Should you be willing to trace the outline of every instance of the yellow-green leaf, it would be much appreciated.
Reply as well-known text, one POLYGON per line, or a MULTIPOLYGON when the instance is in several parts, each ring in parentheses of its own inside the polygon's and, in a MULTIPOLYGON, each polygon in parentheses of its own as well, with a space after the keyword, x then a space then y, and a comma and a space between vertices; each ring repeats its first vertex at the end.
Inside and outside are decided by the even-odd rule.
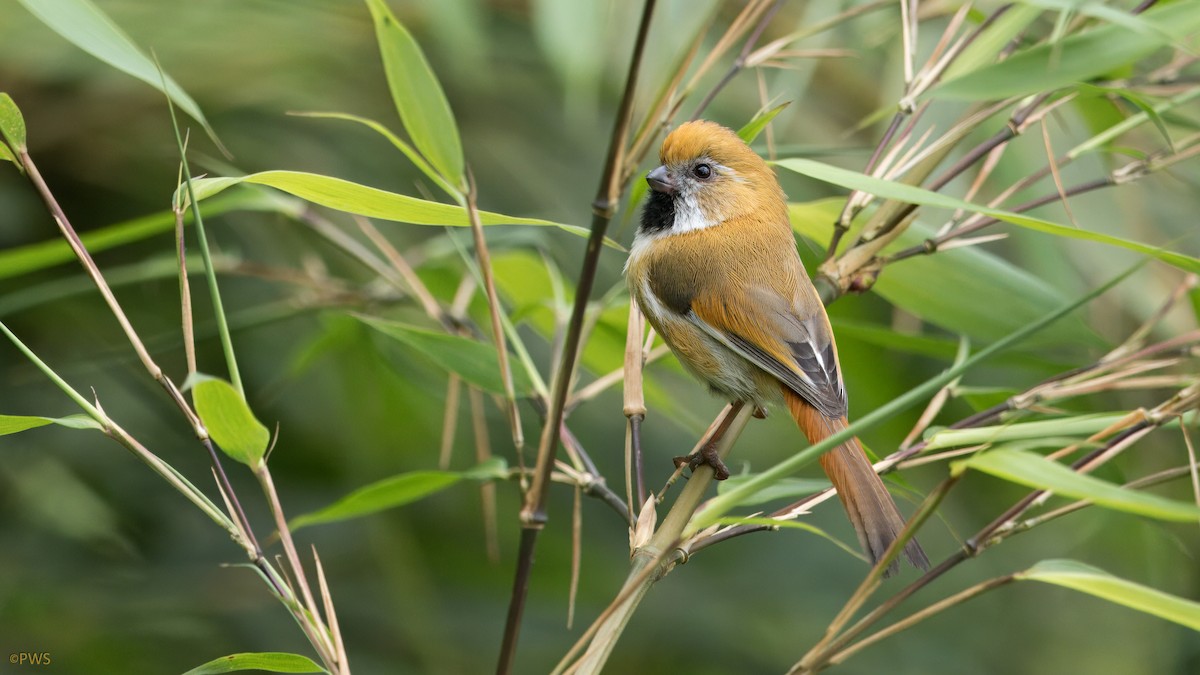
MULTIPOLYGON (((174 214, 168 209, 80 233, 80 238, 88 251, 93 254, 143 240, 174 229, 174 214)), ((75 255, 68 242, 59 236, 52 239, 0 251, 0 279, 15 277, 56 265, 76 261, 75 255)), ((205 204, 204 215, 209 217, 236 210, 259 210, 293 214, 299 211, 299 201, 278 193, 256 188, 215 198, 205 204)), ((185 223, 191 223, 192 214, 189 209, 184 215, 185 223)))
MULTIPOLYGON (((744 497, 739 503, 744 506, 758 504, 785 499, 794 500, 823 490, 830 487, 830 481, 823 479, 788 477, 744 497)), ((733 475, 718 484, 717 489, 718 494, 723 494, 738 488, 743 484, 753 478, 753 474, 733 475)))
POLYGON ((350 114, 334 112, 300 112, 293 115, 321 119, 333 119, 353 122, 363 125, 381 135, 400 151, 422 172, 446 191, 449 196, 457 200, 461 199, 461 192, 455 187, 449 184, 411 145, 400 138, 384 125, 374 120, 360 116, 350 114))
POLYGON ((1029 487, 1048 490, 1063 496, 1090 501, 1098 505, 1126 512, 1169 521, 1192 522, 1200 520, 1200 508, 1195 505, 1121 487, 1092 476, 1076 472, 1063 465, 1031 452, 1015 450, 995 450, 981 453, 951 464, 951 472, 957 474, 967 469, 975 470, 1029 487))
POLYGON ((787 101, 770 109, 759 111, 747 124, 737 131, 737 135, 747 144, 751 144, 773 119, 788 106, 790 105, 791 101, 787 101))
POLYGON ((1087 437, 1109 427, 1124 418, 1124 414, 1105 414, 1076 415, 1055 419, 960 429, 940 429, 928 436, 926 450, 934 450, 968 446, 989 443, 993 444, 1052 437, 1087 437))
POLYGON ((972 203, 946 195, 917 187, 874 177, 809 159, 792 158, 775 162, 780 167, 839 186, 864 192, 888 199, 952 210, 960 209, 989 216, 1025 228, 1058 236, 1108 244, 1152 256, 1186 271, 1200 273, 1200 260, 1192 257, 1157 247, 1093 231, 1080 229, 1025 215, 972 203))
POLYGON ((0 134, 11 150, 7 158, 20 166, 13 154, 25 152, 26 148, 26 128, 22 114, 8 93, 0 93, 0 134))
POLYGON ((105 14, 89 0, 19 0, 23 6, 43 23, 71 43, 100 60, 162 91, 168 95, 174 103, 201 124, 211 138, 216 142, 216 137, 198 105, 173 79, 160 72, 156 64, 105 14))
POLYGON ((1010 7, 967 45, 948 67, 943 77, 943 81, 949 81, 993 62, 1001 51, 1018 35, 1042 14, 1042 10, 1031 6, 1017 4, 1010 7))
MULTIPOLYGON (((369 317, 359 316, 360 320, 373 328, 403 344, 422 353, 445 370, 456 373, 465 380, 493 393, 504 394, 505 390, 500 373, 498 356, 494 346, 468 338, 425 329, 397 322, 369 317)), ((516 368, 512 370, 514 390, 518 396, 527 394, 533 387, 524 369, 516 368)))
MULTIPOLYGON (((303 172, 272 170, 239 177, 217 177, 194 179, 192 185, 197 200, 203 200, 241 182, 268 186, 328 208, 373 218, 420 225, 467 227, 470 223, 464 208, 386 191, 333 177, 303 172)), ((588 237, 589 231, 585 228, 537 219, 516 217, 482 211, 478 214, 483 225, 497 225, 506 224, 556 227, 579 236, 588 237)), ((611 247, 621 248, 614 243, 608 242, 611 247)))
POLYGON ((17 433, 51 424, 77 429, 100 429, 100 424, 86 415, 74 415, 62 418, 55 418, 39 416, 24 416, 0 415, 0 436, 17 433))
POLYGON ((413 143, 445 179, 455 186, 463 186, 463 152, 455 120, 444 93, 420 47, 410 33, 396 18, 383 0, 366 0, 375 24, 376 34, 387 79, 398 114, 413 143))
POLYGON ((48 425, 52 423, 49 418, 37 416, 22 416, 0 415, 0 436, 16 433, 23 431, 48 425))
POLYGON ((311 525, 345 520, 364 516, 411 503, 452 486, 464 479, 475 480, 491 480, 503 478, 506 474, 505 462, 500 458, 494 458, 467 471, 418 471, 400 474, 370 484, 358 489, 327 507, 295 518, 289 524, 292 530, 311 525))
POLYGON ((23 167, 6 143, 0 140, 0 161, 7 161, 13 163, 19 171, 23 172, 23 167))
MULTIPOLYGON (((971 246, 915 257, 887 268, 871 289, 896 306, 950 332, 990 340, 996 339, 1037 319, 1061 304, 1066 298, 1058 289, 980 246, 971 246), (942 292, 946 288, 955 288, 955 293, 942 292), (940 283, 930 284, 929 279, 937 279, 940 283)), ((794 230, 822 247, 829 241, 833 224, 844 203, 844 198, 826 198, 815 201, 789 204, 789 213, 794 230)), ((1096 344, 1098 340, 1079 319, 1073 318, 1050 327, 1033 339, 1039 344, 1096 344)), ((919 221, 911 224, 884 253, 916 245, 935 234, 935 229, 919 221)), ((945 353, 953 356, 955 343, 950 341, 945 353)))
POLYGON ((325 673, 329 672, 305 656, 290 653, 270 652, 259 652, 255 653, 238 653, 220 657, 187 671, 184 675, 217 675, 225 673, 253 670, 282 673, 325 673))
POLYGON ((267 428, 258 421, 244 399, 230 383, 217 379, 204 379, 193 386, 193 397, 197 412, 213 440, 228 456, 253 468, 260 464, 270 441, 270 434, 267 428))
POLYGON ((722 517, 715 522, 721 525, 753 525, 766 526, 779 529, 789 529, 806 531, 821 537, 829 541, 852 556, 865 562, 866 558, 862 553, 821 529, 806 522, 795 520, 781 520, 765 517, 722 517))
POLYGON ((1200 631, 1200 603, 1179 597, 1127 580, 1112 575, 1103 570, 1072 560, 1045 560, 1014 576, 1020 580, 1032 580, 1066 587, 1189 627, 1193 630, 1200 631))
POLYGON ((1116 24, 1105 25, 1052 43, 1044 43, 1017 53, 1003 61, 962 74, 932 90, 928 96, 941 99, 966 100, 995 100, 1037 92, 1048 91, 1091 79, 1121 66, 1129 64, 1175 41, 1180 41, 1200 29, 1200 12, 1193 2, 1178 2, 1149 10, 1135 21, 1147 30, 1138 31, 1116 24))

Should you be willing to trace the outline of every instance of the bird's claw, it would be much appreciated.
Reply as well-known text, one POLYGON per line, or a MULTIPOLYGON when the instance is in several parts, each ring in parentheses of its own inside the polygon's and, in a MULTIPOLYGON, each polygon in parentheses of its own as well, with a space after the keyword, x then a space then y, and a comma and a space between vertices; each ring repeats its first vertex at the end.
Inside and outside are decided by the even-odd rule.
POLYGON ((708 445, 687 456, 678 456, 673 459, 674 465, 678 468, 685 465, 694 472, 697 467, 707 465, 713 469, 714 477, 718 481, 727 479, 730 475, 728 468, 722 460, 715 447, 708 445))

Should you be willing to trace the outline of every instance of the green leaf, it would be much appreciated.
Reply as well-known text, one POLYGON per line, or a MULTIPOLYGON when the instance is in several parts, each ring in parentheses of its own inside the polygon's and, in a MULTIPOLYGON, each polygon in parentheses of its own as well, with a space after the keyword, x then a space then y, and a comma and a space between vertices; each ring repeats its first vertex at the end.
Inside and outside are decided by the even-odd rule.
POLYGON ((1064 13, 1079 14, 1092 17, 1141 34, 1162 39, 1166 43, 1174 42, 1174 37, 1151 21, 1147 20, 1144 15, 1139 15, 1106 5, 1097 0, 1022 0, 1022 2, 1049 10, 1056 10, 1064 13))
POLYGON ((452 486, 464 479, 477 480, 492 480, 507 477, 507 472, 502 459, 494 458, 472 469, 463 472, 443 471, 417 471, 397 475, 370 484, 356 490, 326 508, 294 518, 289 524, 292 530, 311 525, 340 521, 364 516, 411 503, 452 486))
POLYGON ((1057 419, 979 427, 964 429, 940 429, 928 437, 926 450, 935 450, 991 443, 1001 443, 1050 437, 1087 437, 1105 429, 1124 418, 1126 414, 1091 414, 1079 415, 1057 419))
MULTIPOLYGON (((871 289, 897 307, 951 332, 989 340, 997 339, 1047 314, 1064 301, 1064 296, 1053 286, 980 247, 974 246, 939 252, 935 255, 914 257, 899 264, 888 266, 871 289), (941 292, 945 288, 956 288, 956 293, 941 292)), ((845 199, 829 198, 812 202, 788 204, 794 230, 822 246, 829 241, 833 223, 845 199)), ((1078 344, 1082 341, 1099 342, 1077 318, 1053 325, 1033 339, 1034 344, 1078 344)), ((915 221, 884 253, 914 245, 934 235, 934 228, 915 221)), ((956 341, 948 340, 944 348, 949 356, 953 357, 956 341)), ((909 349, 922 349, 915 340, 903 341, 909 349)), ((923 349, 932 356, 934 345, 929 343, 923 349)))
POLYGON ((737 135, 747 144, 752 143, 771 121, 788 106, 792 101, 788 101, 768 110, 760 110, 747 124, 737 131, 737 135))
POLYGON ((1011 7, 989 26, 960 53, 947 68, 941 80, 949 81, 976 70, 981 67, 994 61, 999 53, 1017 36, 1042 14, 1042 10, 1025 5, 1016 5, 1011 7))
POLYGON ((1042 561, 1025 571, 1014 576, 1019 580, 1033 580, 1069 588, 1189 627, 1193 630, 1200 631, 1200 603, 1165 593, 1156 589, 1114 576, 1100 569, 1076 561, 1059 559, 1042 561))
MULTIPOLYGON (((504 394, 504 388, 500 373, 498 357, 495 346, 468 338, 425 329, 397 322, 363 316, 356 316, 363 322, 382 333, 425 355, 446 371, 457 373, 465 380, 493 393, 504 394)), ((532 385, 523 369, 517 368, 512 370, 514 390, 520 396, 531 392, 532 385)))
POLYGON ((868 176, 864 174, 808 159, 793 158, 777 161, 777 165, 798 173, 849 189, 855 189, 881 197, 916 204, 952 210, 960 209, 982 214, 1032 230, 1064 237, 1096 242, 1123 248, 1154 257, 1186 271, 1200 273, 1200 260, 1179 253, 1101 233, 1075 228, 1028 216, 976 204, 914 186, 868 176))
POLYGON ((1019 52, 1005 60, 958 76, 933 89, 928 95, 938 99, 961 100, 995 100, 1056 89, 1092 79, 1118 67, 1132 63, 1172 42, 1183 41, 1190 34, 1200 30, 1200 13, 1193 2, 1179 2, 1151 9, 1140 17, 1141 23, 1150 27, 1149 32, 1131 30, 1121 25, 1105 25, 1051 44, 1042 44, 1019 52))
POLYGON ((8 93, 0 93, 0 134, 11 150, 6 158, 21 166, 12 153, 22 153, 26 151, 26 128, 22 114, 8 93))
POLYGON ((188 671, 183 675, 216 675, 224 673, 252 670, 285 673, 326 673, 329 672, 307 657, 296 654, 276 652, 258 652, 233 654, 217 658, 188 671))
POLYGON ((201 124, 211 138, 219 145, 215 134, 195 101, 169 76, 161 75, 154 61, 145 55, 115 23, 89 0, 19 0, 24 7, 47 26, 76 46, 102 61, 162 91, 164 78, 166 83, 165 92, 176 105, 201 124))
POLYGON ((13 163, 17 168, 22 174, 24 170, 23 167, 6 143, 0 140, 0 161, 7 161, 13 163))
POLYGON ((806 531, 826 539, 854 557, 866 562, 866 558, 862 553, 821 529, 805 522, 794 520, 781 520, 765 517, 724 517, 717 520, 716 524, 727 525, 762 525, 780 529, 790 529, 806 531))
MULTIPOLYGON (((193 179, 192 184, 197 201, 208 198, 232 186, 244 183, 263 185, 277 189, 328 208, 373 218, 420 225, 468 227, 470 223, 464 208, 390 192, 333 177, 303 172, 273 170, 237 177, 216 177, 193 179)), ((480 210, 479 214, 482 225, 498 225, 507 224, 557 227, 578 236, 587 237, 590 232, 586 228, 530 218, 519 218, 480 210)), ((621 248, 609 240, 608 246, 621 248)))
POLYGON ((1106 98, 1111 95, 1118 96, 1128 101, 1148 116, 1164 139, 1169 149, 1174 153, 1174 144, 1165 123, 1153 104, 1140 94, 1129 89, 1114 87, 1105 87, 1083 83, 1076 86, 1083 98, 1090 96, 1102 96, 1106 98))
POLYGON ((1059 495, 1086 500, 1105 507, 1158 519, 1183 522, 1200 520, 1200 508, 1193 504, 1167 499, 1153 494, 1127 489, 1088 475, 1078 473, 1063 465, 1031 452, 1012 450, 995 450, 978 454, 968 459, 951 463, 951 472, 956 475, 967 469, 977 470, 1028 487, 1049 490, 1059 495))
MULTIPOLYGON (((823 479, 800 478, 788 477, 748 495, 739 502, 743 505, 754 505, 779 500, 795 500, 801 497, 807 496, 830 487, 830 481, 823 479)), ((753 473, 731 476, 718 484, 717 491, 719 495, 738 488, 754 477, 753 473)))
POLYGON ((396 18, 383 0, 366 0, 375 24, 376 34, 387 79, 398 114, 413 143, 445 179, 457 187, 463 186, 463 151, 453 114, 439 83, 417 42, 407 30, 396 18))
POLYGON ((35 416, 20 416, 0 415, 0 435, 7 435, 47 425, 52 423, 50 418, 35 416))
POLYGON ((839 318, 832 320, 835 336, 855 339, 874 346, 917 355, 949 360, 954 358, 957 347, 957 341, 949 338, 901 332, 882 325, 839 318))
POLYGON ((197 412, 212 438, 228 456, 253 468, 259 467, 270 440, 270 434, 267 428, 256 419, 245 400, 229 382, 214 378, 201 380, 193 387, 192 392, 197 412))
POLYGON ((53 424, 75 429, 93 429, 100 430, 101 426, 93 419, 85 415, 73 415, 62 418, 55 418, 39 416, 22 416, 0 415, 0 436, 17 433, 31 429, 53 424))
MULTIPOLYGON (((172 231, 174 227, 174 215, 169 209, 81 233, 80 238, 89 252, 93 254, 143 240, 159 234, 172 231)), ((0 279, 10 278, 76 260, 75 254, 64 239, 58 238, 0 251, 0 279)), ((255 189, 220 196, 206 203, 204 211, 208 217, 233 211, 248 210, 277 211, 283 213, 298 213, 297 201, 280 194, 260 189, 255 189)), ((192 218, 190 211, 185 214, 185 222, 191 222, 192 218)))
POLYGON ((300 112, 291 114, 302 117, 308 117, 320 119, 332 119, 355 122, 373 130, 384 137, 406 156, 419 170, 445 190, 448 195, 457 200, 461 199, 462 195, 460 191, 446 182, 438 172, 409 144, 397 136, 381 123, 367 118, 355 115, 335 112, 300 112))

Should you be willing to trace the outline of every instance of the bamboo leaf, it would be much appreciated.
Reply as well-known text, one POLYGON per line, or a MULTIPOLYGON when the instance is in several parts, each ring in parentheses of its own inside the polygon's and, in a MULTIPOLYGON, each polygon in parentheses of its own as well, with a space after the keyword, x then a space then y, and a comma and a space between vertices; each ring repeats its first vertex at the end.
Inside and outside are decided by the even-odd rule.
MULTIPOLYGON (((886 268, 871 290, 899 308, 951 332, 989 340, 997 339, 1045 315, 1064 302, 1065 298, 1058 289, 981 247, 975 246, 940 252, 936 255, 916 257, 886 268), (946 288, 955 288, 955 293, 942 292, 946 288), (938 279, 938 284, 930 284, 929 279, 938 279)), ((805 203, 788 204, 793 229, 808 239, 822 244, 827 242, 844 199, 828 198, 805 203)), ((1033 339, 1036 344, 1078 344, 1082 341, 1102 344, 1080 320, 1073 318, 1050 327, 1033 339)), ((934 228, 915 221, 885 252, 916 245, 934 235, 934 228)), ((956 341, 945 341, 944 353, 953 358, 956 341)), ((899 343, 903 337, 889 330, 899 343)))
POLYGON ((259 467, 270 440, 270 434, 267 428, 258 421, 245 400, 229 382, 213 378, 198 381, 192 389, 196 410, 211 437, 228 456, 253 468, 259 467))
POLYGON ((1170 149, 1174 152, 1173 141, 1164 121, 1152 103, 1140 94, 1129 89, 1114 87, 1104 87, 1082 83, 1075 88, 1085 97, 1090 96, 1101 96, 1106 97, 1110 95, 1118 96, 1128 101, 1148 116, 1164 139, 1170 149))
POLYGON ((7 161, 13 163, 22 174, 24 170, 19 160, 15 156, 12 151, 4 141, 0 139, 0 161, 7 161))
POLYGON ((928 436, 926 448, 928 451, 990 443, 1002 443, 1051 437, 1087 437, 1109 427, 1124 418, 1125 414, 1093 414, 1089 415, 1076 415, 1066 418, 961 429, 939 429, 928 436))
POLYGON ((1141 15, 1133 14, 1118 8, 1112 7, 1096 0, 1021 0, 1024 3, 1049 10, 1055 10, 1066 13, 1076 13, 1102 20, 1106 22, 1147 36, 1159 38, 1168 43, 1173 42, 1175 37, 1141 15))
POLYGON ((502 458, 494 458, 469 470, 461 472, 447 471, 418 471, 400 474, 370 484, 356 490, 326 508, 294 518, 289 524, 292 530, 311 525, 341 521, 360 517, 408 504, 451 487, 464 479, 475 480, 498 480, 507 476, 507 470, 502 458))
POLYGON ((71 43, 100 60, 166 93, 176 105, 201 124, 211 138, 219 145, 219 141, 198 105, 172 78, 161 74, 155 63, 105 14, 89 0, 18 0, 24 7, 43 23, 71 43))
POLYGON ((1036 92, 1049 91, 1092 79, 1118 67, 1134 62, 1162 47, 1185 40, 1188 35, 1200 30, 1200 12, 1194 2, 1179 2, 1151 9, 1141 16, 1139 24, 1150 27, 1145 31, 1133 31, 1122 25, 1109 24, 1064 39, 1052 44, 1046 43, 1018 52, 1004 61, 962 74, 932 90, 928 95, 938 99, 961 100, 997 100, 1036 92))
MULTIPOLYGON (((80 233, 80 237, 86 249, 93 254, 147 239, 156 235, 172 231, 174 227, 174 213, 165 210, 80 233)), ((57 238, 0 251, 0 279, 12 278, 57 265, 75 261, 75 255, 64 238, 57 238)), ((206 203, 205 215, 214 216, 233 211, 246 210, 274 211, 293 214, 299 211, 297 201, 280 194, 259 189, 253 189, 220 196, 206 203)), ((190 211, 185 214, 185 223, 190 223, 192 219, 190 211)))
POLYGON ((24 416, 0 415, 0 436, 12 434, 48 425, 53 424, 75 429, 101 429, 100 423, 85 415, 73 415, 62 418, 55 418, 39 416, 24 416))
MULTIPOLYGON (((273 170, 237 177, 216 177, 193 179, 192 184, 197 201, 209 198, 232 186, 247 183, 271 187, 319 205, 341 211, 378 219, 422 225, 466 227, 470 224, 464 208, 386 191, 337 178, 304 172, 273 170)), ((517 225, 552 226, 586 238, 590 232, 586 228, 530 218, 522 218, 483 211, 479 213, 482 225, 517 225)), ((621 248, 613 242, 607 241, 609 247, 621 248)))
POLYGON ((951 472, 956 475, 968 469, 975 470, 1029 487, 1048 490, 1060 495, 1087 500, 1104 507, 1162 520, 1188 522, 1200 519, 1200 506, 1168 499, 1153 494, 1127 489, 1088 475, 1078 473, 1063 465, 1031 452, 1014 450, 995 450, 978 454, 968 459, 951 463, 951 472))
MULTIPOLYGON (((822 479, 800 478, 789 477, 779 481, 770 486, 755 493, 740 503, 744 505, 754 505, 779 500, 794 500, 820 491, 830 487, 830 481, 822 479)), ((718 484, 717 491, 719 495, 738 488, 747 481, 753 478, 753 474, 745 474, 731 476, 718 484)))
POLYGON ((832 320, 834 332, 840 339, 846 337, 864 342, 870 345, 907 353, 952 361, 956 353, 957 341, 946 337, 901 332, 885 325, 839 318, 832 320))
POLYGON ((217 658, 188 671, 183 675, 217 675, 225 673, 253 670, 282 673, 325 673, 329 672, 307 657, 298 654, 275 652, 253 652, 232 654, 217 658))
MULTIPOLYGON (((357 315, 358 319, 380 332, 423 354, 447 371, 457 373, 465 380, 493 393, 504 394, 505 390, 500 374, 498 358, 495 347, 469 338, 429 330, 397 322, 357 315)), ((513 386, 518 395, 528 394, 532 389, 532 385, 524 369, 513 369, 513 386)))
POLYGON ((1041 9, 1022 4, 1018 4, 1011 7, 998 18, 961 52, 948 67, 942 79, 944 81, 953 80, 964 74, 974 71, 994 61, 999 53, 1018 35, 1043 13, 1041 9))
POLYGON ((723 525, 762 525, 774 528, 799 530, 809 532, 827 540, 859 560, 866 562, 865 556, 859 551, 821 529, 808 523, 796 520, 781 520, 765 517, 748 517, 744 518, 732 517, 719 518, 717 523, 723 525))
POLYGON ((747 124, 737 131, 737 135, 747 144, 751 144, 773 119, 786 108, 790 105, 791 101, 787 101, 770 109, 759 111, 747 124))
POLYGON ((416 147, 448 182, 457 187, 463 186, 463 151, 454 117, 443 91, 421 49, 410 33, 396 18, 383 0, 366 0, 375 24, 376 34, 387 79, 397 111, 405 128, 416 147))
POLYGON ((50 418, 35 416, 20 416, 0 415, 0 436, 16 433, 39 427, 48 425, 52 423, 50 418))
POLYGON ((302 117, 309 117, 319 119, 331 119, 355 122, 372 130, 384 137, 406 156, 417 168, 446 191, 448 195, 455 199, 459 199, 461 195, 460 191, 449 184, 441 176, 421 155, 418 151, 382 124, 374 120, 356 115, 334 112, 300 112, 291 114, 302 117))
POLYGON ((1189 627, 1193 630, 1200 631, 1200 603, 1172 595, 1110 574, 1105 571, 1076 561, 1059 559, 1041 561, 1029 569, 1014 576, 1020 580, 1033 580, 1069 588, 1189 627))
POLYGON ((22 114, 8 93, 0 93, 0 134, 10 150, 7 154, 7 159, 16 163, 20 167, 21 163, 13 156, 13 152, 22 153, 26 151, 26 128, 22 114))
POLYGON ((1045 220, 976 204, 914 186, 876 178, 857 172, 803 158, 792 158, 778 161, 777 165, 798 173, 849 189, 855 189, 881 197, 922 205, 953 210, 961 209, 982 214, 1029 229, 1058 236, 1102 243, 1123 248, 1154 257, 1186 271, 1200 273, 1200 259, 1141 243, 1097 232, 1075 228, 1045 220))
POLYGON ((0 436, 6 436, 9 434, 15 434, 52 423, 48 417, 40 417, 24 416, 24 414, 0 414, 0 436))

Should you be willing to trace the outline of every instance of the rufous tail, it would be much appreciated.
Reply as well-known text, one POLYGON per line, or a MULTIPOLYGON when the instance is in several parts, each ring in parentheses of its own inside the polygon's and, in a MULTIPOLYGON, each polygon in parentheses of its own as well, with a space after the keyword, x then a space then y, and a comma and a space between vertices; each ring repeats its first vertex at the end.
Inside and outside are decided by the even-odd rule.
MULTIPOLYGON (((856 439, 853 438, 820 456, 820 464, 835 488, 856 531, 861 545, 873 564, 879 560, 903 528, 904 522, 893 500, 856 439)), ((829 419, 796 393, 784 387, 784 397, 790 412, 811 443, 815 444, 846 427, 847 418, 829 419)), ((906 557, 913 565, 923 570, 928 570, 929 560, 916 540, 912 538, 906 545, 904 551, 906 557)), ((885 578, 898 571, 898 562, 894 561, 884 573, 885 578)))

